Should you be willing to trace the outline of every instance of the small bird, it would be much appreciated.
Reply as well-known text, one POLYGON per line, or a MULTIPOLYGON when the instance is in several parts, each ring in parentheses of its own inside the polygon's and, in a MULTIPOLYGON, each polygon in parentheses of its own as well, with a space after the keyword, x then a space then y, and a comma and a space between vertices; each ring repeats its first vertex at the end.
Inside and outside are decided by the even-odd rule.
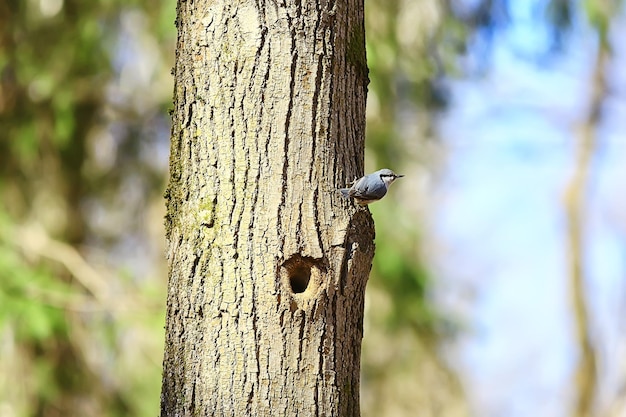
POLYGON ((339 190, 344 198, 353 198, 359 205, 364 206, 379 200, 385 196, 389 187, 396 179, 405 176, 395 174, 391 169, 382 169, 371 174, 364 176, 357 180, 355 179, 350 188, 344 188, 339 190))

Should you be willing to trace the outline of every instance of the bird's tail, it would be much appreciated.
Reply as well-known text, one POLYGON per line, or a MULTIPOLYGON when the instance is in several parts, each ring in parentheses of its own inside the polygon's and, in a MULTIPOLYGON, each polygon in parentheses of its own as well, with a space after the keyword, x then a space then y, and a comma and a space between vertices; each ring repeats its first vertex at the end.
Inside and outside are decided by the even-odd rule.
POLYGON ((351 190, 348 188, 343 188, 339 190, 342 196, 347 199, 350 198, 349 191, 351 190))

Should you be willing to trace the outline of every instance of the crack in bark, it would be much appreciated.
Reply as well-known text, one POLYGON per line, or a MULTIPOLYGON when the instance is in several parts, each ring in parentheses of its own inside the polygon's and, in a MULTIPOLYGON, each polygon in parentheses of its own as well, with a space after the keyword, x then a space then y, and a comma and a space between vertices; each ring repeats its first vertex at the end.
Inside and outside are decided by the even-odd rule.
MULTIPOLYGON (((282 179, 282 183, 281 202, 278 208, 278 229, 282 231, 283 230, 282 219, 282 210, 286 205, 286 197, 288 185, 288 173, 289 163, 287 155, 289 155, 290 135, 290 127, 293 110, 295 89, 296 70, 298 59, 298 55, 295 44, 295 35, 291 23, 291 19, 288 18, 290 28, 292 33, 291 56, 290 85, 289 88, 289 99, 284 128, 285 128, 284 145, 283 144, 284 151, 282 179)), ((281 238, 281 252, 285 257, 284 250, 284 235, 281 238)))
POLYGON ((321 225, 318 205, 319 189, 317 185, 316 185, 313 191, 313 196, 312 203, 314 212, 313 219, 315 226, 318 242, 318 246, 320 249, 321 253, 325 253, 322 234, 322 229, 321 225))

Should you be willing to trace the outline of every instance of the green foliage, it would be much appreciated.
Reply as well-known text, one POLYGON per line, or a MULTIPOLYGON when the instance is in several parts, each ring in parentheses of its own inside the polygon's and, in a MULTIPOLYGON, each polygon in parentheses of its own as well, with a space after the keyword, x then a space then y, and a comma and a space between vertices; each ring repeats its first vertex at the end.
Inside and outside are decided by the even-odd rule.
POLYGON ((60 284, 54 280, 54 275, 50 269, 35 262, 30 262, 21 255, 18 249, 11 242, 12 225, 4 213, 0 213, 0 269, 0 329, 10 323, 17 331, 17 336, 20 341, 28 343, 41 343, 50 338, 65 335, 67 331, 66 323, 62 313, 56 308, 41 302, 39 295, 46 293, 53 293, 66 294, 71 293, 66 285, 60 284))
MULTIPOLYGON (((24 350, 24 354, 30 357, 29 362, 33 372, 32 387, 43 401, 52 401, 57 397, 59 389, 54 377, 54 366, 53 362, 32 354, 44 346, 52 344, 59 340, 68 340, 68 327, 62 310, 41 300, 43 294, 69 294, 67 286, 59 284, 50 268, 24 256, 14 243, 13 225, 4 212, 0 212, 0 283, 0 332, 5 333, 9 328, 15 337, 14 342, 18 348, 24 350)), ((0 402, 7 400, 6 396, 11 392, 2 386, 5 395, 0 395, 0 402)))
POLYGON ((373 266, 372 284, 382 289, 389 294, 392 301, 389 310, 384 318, 390 330, 412 329, 424 337, 433 337, 440 321, 444 319, 434 309, 428 297, 430 282, 430 273, 420 256, 420 247, 421 243, 418 232, 415 228, 405 227, 398 227, 396 223, 400 217, 400 213, 394 214, 393 201, 382 200, 377 206, 372 206, 372 211, 377 223, 376 253, 373 266))
MULTIPOLYGON (((145 0, 65 1, 10 1, 0 7, 0 42, 0 188, 0 369, 9 375, 6 381, 20 380, 20 384, 0 385, 0 402, 4 413, 19 415, 153 415, 157 414, 163 329, 163 283, 138 277, 136 271, 123 277, 118 246, 132 233, 134 239, 147 233, 134 211, 122 206, 123 215, 112 220, 124 192, 135 197, 136 210, 148 211, 152 200, 160 201, 160 183, 151 178, 151 160, 142 155, 140 143, 150 146, 143 132, 144 126, 153 127, 158 120, 154 116, 171 96, 155 96, 141 115, 129 105, 114 105, 120 65, 137 57, 119 57, 120 45, 125 46, 130 38, 119 39, 126 15, 135 13, 147 23, 131 35, 150 39, 169 54, 175 29, 173 25, 175 6, 165 1, 155 7, 145 0), (128 181, 141 184, 130 188, 123 173, 130 165, 134 173, 128 181), (136 227, 111 228, 120 217, 136 227), (90 277, 100 282, 96 292, 87 284, 90 277), (106 156, 113 162, 103 168, 96 163, 106 156), (92 267, 89 252, 96 255, 100 268, 92 267)), ((169 68, 154 67, 155 74, 169 73, 169 68)))
MULTIPOLYGON (((582 3, 584 10, 590 23, 597 31, 601 42, 604 48, 608 46, 608 38, 611 21, 616 15, 620 6, 620 0, 584 0, 582 3)), ((623 7, 623 1, 621 5, 623 7)))
MULTIPOLYGON (((444 75, 456 72, 456 57, 464 51, 470 29, 446 9, 443 3, 371 0, 366 4, 367 54, 370 76, 366 146, 373 161, 370 170, 388 167, 398 170, 422 164, 428 169, 434 168, 425 160, 410 160, 406 149, 414 149, 433 139, 434 123, 437 113, 446 107, 448 100, 446 90, 439 81, 444 75), (399 118, 401 114, 411 115, 417 128, 410 138, 400 130, 399 118)), ((399 230, 395 221, 409 214, 396 212, 386 200, 371 207, 376 221, 377 245, 373 268, 372 283, 388 293, 393 302, 385 321, 391 329, 411 328, 429 338, 440 320, 428 298, 430 271, 419 256, 421 244, 419 231, 416 224, 409 224, 399 230)))

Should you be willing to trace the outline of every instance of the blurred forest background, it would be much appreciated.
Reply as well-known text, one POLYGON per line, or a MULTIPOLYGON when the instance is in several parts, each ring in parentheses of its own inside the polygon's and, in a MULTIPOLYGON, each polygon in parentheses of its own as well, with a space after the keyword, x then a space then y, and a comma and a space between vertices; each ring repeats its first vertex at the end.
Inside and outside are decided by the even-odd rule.
MULTIPOLYGON (((385 200, 371 206, 377 230, 375 263, 367 290, 362 372, 362 411, 364 416, 626 416, 626 10, 622 0, 366 0, 366 28, 370 84, 367 114, 367 171, 388 167, 406 175, 385 200)), ((175 3, 141 0, 7 0, 0 5, 0 417, 41 416, 156 416, 159 409, 166 279, 162 195, 168 165, 169 123, 175 38, 175 3)))

